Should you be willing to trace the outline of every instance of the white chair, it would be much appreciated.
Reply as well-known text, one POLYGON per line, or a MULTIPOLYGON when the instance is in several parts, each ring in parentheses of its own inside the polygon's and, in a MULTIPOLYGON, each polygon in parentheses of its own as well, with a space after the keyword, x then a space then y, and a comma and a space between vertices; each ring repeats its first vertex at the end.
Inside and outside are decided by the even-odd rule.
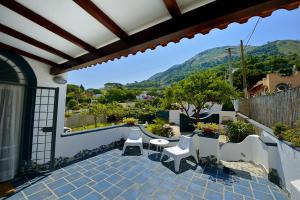
POLYGON ((197 163, 198 163, 198 159, 196 153, 196 151, 193 144, 193 140, 192 137, 182 136, 181 136, 177 146, 166 148, 163 151, 161 157, 161 162, 165 155, 174 159, 175 171, 177 172, 179 171, 181 159, 184 158, 191 156, 193 156, 197 163))
POLYGON ((143 145, 141 133, 139 129, 132 129, 128 136, 128 137, 124 144, 122 153, 124 156, 125 151, 127 146, 138 146, 140 149, 142 155, 143 153, 143 145))

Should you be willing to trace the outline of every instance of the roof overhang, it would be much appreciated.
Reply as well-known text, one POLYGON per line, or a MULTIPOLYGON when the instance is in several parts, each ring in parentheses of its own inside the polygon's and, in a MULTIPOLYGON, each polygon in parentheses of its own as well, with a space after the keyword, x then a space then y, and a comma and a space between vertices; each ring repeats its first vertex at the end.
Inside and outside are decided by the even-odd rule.
POLYGON ((193 38, 196 33, 206 34, 215 28, 224 29, 232 22, 244 23, 254 16, 265 17, 271 15, 273 11, 280 9, 292 10, 298 8, 300 4, 300 0, 245 0, 241 1, 233 0, 124 0, 68 0, 64 1, 58 0, 45 0, 41 1, 33 0, 1 0, 0 12, 1 18, 1 47, 52 66, 50 74, 58 74, 90 66, 139 52, 143 52, 148 49, 155 49, 158 45, 165 46, 170 42, 178 42, 183 38, 193 38))

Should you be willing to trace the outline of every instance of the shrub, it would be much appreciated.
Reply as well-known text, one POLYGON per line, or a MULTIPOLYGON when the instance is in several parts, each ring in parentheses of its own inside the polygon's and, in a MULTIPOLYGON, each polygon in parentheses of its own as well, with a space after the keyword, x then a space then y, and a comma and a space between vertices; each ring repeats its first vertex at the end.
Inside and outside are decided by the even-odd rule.
POLYGON ((138 120, 134 118, 123 118, 123 123, 127 124, 128 125, 132 126, 138 123, 138 120))
POLYGON ((300 127, 297 128, 291 129, 290 129, 284 132, 283 135, 283 139, 288 141, 292 143, 292 145, 296 147, 300 147, 300 127))
POLYGON ((216 133, 219 129, 219 125, 215 123, 206 123, 198 122, 197 125, 196 124, 198 130, 202 130, 205 133, 216 133))
POLYGON ((152 124, 150 124, 146 127, 148 131, 156 135, 158 135, 164 137, 172 137, 174 134, 172 128, 169 126, 165 124, 167 123, 163 120, 159 118, 157 118, 153 120, 155 122, 152 124))
POLYGON ((72 100, 69 100, 68 104, 67 102, 67 107, 72 110, 73 109, 74 109, 78 106, 78 102, 74 99, 70 99, 72 100))
POLYGON ((236 121, 229 124, 228 123, 227 129, 227 133, 228 137, 231 142, 238 143, 244 140, 248 135, 255 134, 255 132, 254 128, 251 124, 241 121, 236 121))
POLYGON ((276 136, 280 139, 283 139, 283 132, 287 130, 287 126, 284 124, 280 122, 276 123, 273 127, 273 131, 276 136))

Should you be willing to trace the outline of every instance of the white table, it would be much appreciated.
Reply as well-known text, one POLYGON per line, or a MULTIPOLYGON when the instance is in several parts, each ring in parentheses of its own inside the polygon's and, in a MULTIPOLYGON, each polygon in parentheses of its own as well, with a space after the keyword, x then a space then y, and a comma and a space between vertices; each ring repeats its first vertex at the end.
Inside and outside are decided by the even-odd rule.
MULTIPOLYGON (((158 147, 162 147, 168 145, 169 143, 169 141, 164 139, 151 139, 149 143, 149 149, 150 151, 150 148, 151 144, 156 146, 156 151, 158 151, 158 147)), ((157 156, 158 158, 158 153, 157 156)), ((149 155, 149 151, 148 152, 149 155)))

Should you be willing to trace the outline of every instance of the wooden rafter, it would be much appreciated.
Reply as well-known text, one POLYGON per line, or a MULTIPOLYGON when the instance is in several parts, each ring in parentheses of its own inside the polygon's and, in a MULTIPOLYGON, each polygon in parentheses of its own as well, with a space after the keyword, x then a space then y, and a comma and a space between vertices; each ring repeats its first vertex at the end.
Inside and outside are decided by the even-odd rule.
POLYGON ((181 13, 180 8, 179 8, 177 3, 176 0, 163 0, 165 5, 169 12, 172 17, 175 18, 181 15, 181 13))
MULTIPOLYGON (((57 74, 76 69, 78 69, 124 56, 137 53, 139 51, 144 51, 149 48, 153 49, 159 45, 165 45, 169 42, 177 42, 184 37, 192 38, 197 33, 207 34, 211 29, 216 28, 224 29, 232 22, 244 23, 248 21, 248 19, 254 16, 258 16, 265 17, 270 15, 274 11, 282 8, 291 10, 300 6, 300 0, 245 0, 241 1, 231 0, 224 1, 220 0, 221 1, 216 1, 183 14, 175 19, 171 19, 129 36, 131 42, 129 45, 124 41, 120 40, 99 49, 99 51, 106 53, 99 55, 99 59, 94 59, 90 58, 90 54, 86 54, 79 57, 89 61, 76 66, 68 67, 61 66, 58 68, 51 68, 51 74, 57 74)), ((68 62, 64 63, 64 65, 69 66, 68 62)))
POLYGON ((24 34, 13 29, 2 24, 0 24, 0 28, 1 32, 5 33, 20 40, 30 44, 44 50, 54 54, 58 56, 74 62, 74 64, 77 63, 74 58, 46 44, 39 41, 24 34))
POLYGON ((127 33, 123 30, 111 19, 100 9, 91 1, 89 0, 72 0, 88 13, 92 16, 103 25, 107 28, 113 33, 120 38, 126 40, 128 37, 127 33))
POLYGON ((96 48, 83 41, 77 37, 66 31, 50 21, 29 9, 17 2, 13 0, 2 0, 1 3, 4 6, 17 13, 41 26, 58 35, 78 46, 90 52, 97 53, 96 48))
POLYGON ((57 66, 57 64, 56 63, 41 57, 35 55, 28 52, 22 50, 0 42, 0 48, 6 49, 10 51, 14 52, 20 55, 22 55, 29 58, 36 60, 49 65, 53 67, 57 66))

